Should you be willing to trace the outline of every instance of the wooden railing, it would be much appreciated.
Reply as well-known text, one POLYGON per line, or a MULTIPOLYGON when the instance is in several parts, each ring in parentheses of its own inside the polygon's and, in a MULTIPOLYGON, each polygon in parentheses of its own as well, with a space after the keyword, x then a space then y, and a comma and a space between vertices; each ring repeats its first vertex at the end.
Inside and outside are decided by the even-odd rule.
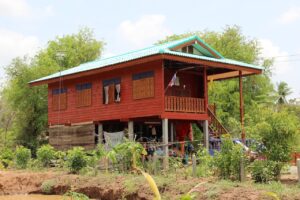
POLYGON ((169 96, 165 96, 165 109, 166 111, 175 112, 197 113, 205 113, 205 106, 204 99, 198 98, 187 97, 169 96))
POLYGON ((210 125, 212 129, 214 129, 213 131, 216 136, 219 136, 223 134, 228 134, 229 132, 227 130, 218 119, 214 113, 214 112, 209 106, 208 109, 208 115, 210 118, 210 125))

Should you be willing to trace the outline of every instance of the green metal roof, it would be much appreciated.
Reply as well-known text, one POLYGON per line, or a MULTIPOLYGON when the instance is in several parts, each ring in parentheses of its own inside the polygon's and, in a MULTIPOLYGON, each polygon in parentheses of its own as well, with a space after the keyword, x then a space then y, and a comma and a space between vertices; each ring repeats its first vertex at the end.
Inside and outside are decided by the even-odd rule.
POLYGON ((31 83, 48 80, 50 79, 57 78, 61 76, 65 76, 73 74, 96 69, 112 65, 141 58, 148 56, 159 54, 168 54, 180 56, 185 57, 194 58, 202 60, 212 61, 221 63, 232 64, 250 68, 258 69, 262 70, 262 67, 249 64, 229 59, 224 58, 220 53, 215 50, 203 41, 197 36, 192 36, 186 38, 166 43, 152 46, 147 48, 142 49, 111 57, 107 58, 99 59, 79 65, 79 66, 75 67, 59 72, 53 74, 30 82, 31 83), (186 53, 174 51, 170 50, 185 43, 192 41, 192 40, 196 40, 200 43, 202 43, 207 49, 197 44, 192 45, 205 56, 203 56, 186 53), (209 49, 221 58, 216 58, 207 50, 209 49))

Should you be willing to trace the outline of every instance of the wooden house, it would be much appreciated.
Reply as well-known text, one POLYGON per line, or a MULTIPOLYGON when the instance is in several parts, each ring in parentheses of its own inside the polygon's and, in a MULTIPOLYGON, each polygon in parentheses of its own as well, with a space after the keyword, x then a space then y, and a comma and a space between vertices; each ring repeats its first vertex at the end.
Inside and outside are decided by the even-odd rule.
POLYGON ((165 145, 163 151, 168 155, 168 143, 175 140, 175 132, 174 123, 181 121, 197 122, 203 129, 205 140, 205 145, 208 147, 209 125, 214 126, 219 135, 227 130, 217 121, 213 108, 209 106, 208 91, 208 82, 237 77, 240 79, 241 103, 241 121, 243 121, 242 77, 262 73, 262 67, 225 58, 198 37, 194 36, 107 58, 99 59, 29 82, 31 86, 48 84, 48 120, 50 136, 50 144, 58 148, 66 148, 76 145, 81 145, 91 149, 98 142, 103 142, 103 131, 114 132, 122 130, 126 127, 130 139, 141 137, 150 133, 149 127, 155 127, 157 136, 165 145))

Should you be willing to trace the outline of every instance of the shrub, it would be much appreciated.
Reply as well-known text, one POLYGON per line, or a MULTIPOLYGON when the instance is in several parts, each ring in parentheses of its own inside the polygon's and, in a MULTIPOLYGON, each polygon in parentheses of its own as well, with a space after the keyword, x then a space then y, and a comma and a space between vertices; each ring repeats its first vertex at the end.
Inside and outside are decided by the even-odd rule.
POLYGON ((19 168, 24 169, 26 168, 28 163, 31 158, 31 150, 26 148, 22 146, 18 146, 20 147, 17 147, 16 152, 16 166, 19 168))
POLYGON ((242 147, 239 145, 235 145, 232 140, 229 134, 222 137, 222 143, 220 152, 217 152, 214 161, 214 166, 215 166, 220 177, 224 179, 231 179, 229 178, 238 179, 239 177, 240 167, 240 163, 243 158, 244 160, 244 155, 242 147))
POLYGON ((61 151, 57 151, 56 150, 55 155, 56 160, 55 167, 58 167, 63 168, 66 160, 66 154, 67 156, 66 152, 61 151))
POLYGON ((84 194, 71 191, 67 192, 65 195, 64 193, 64 197, 69 197, 73 200, 89 200, 89 197, 84 194))
POLYGON ((274 168, 276 165, 277 164, 273 161, 263 160, 255 160, 251 165, 250 167, 251 171, 251 175, 252 179, 256 182, 263 183, 269 182, 273 180, 274 180, 274 168))
POLYGON ((74 147, 73 149, 68 151, 67 156, 66 164, 70 171, 70 172, 74 173, 78 173, 81 169, 87 166, 87 157, 85 153, 83 148, 81 147, 74 147))
POLYGON ((55 151, 53 147, 51 145, 47 144, 48 145, 44 145, 37 150, 37 158, 40 163, 45 167, 49 167, 51 162, 51 160, 55 159, 55 151))
POLYGON ((14 158, 14 154, 12 150, 8 148, 4 148, 4 150, 3 148, 0 156, 1 165, 2 164, 4 168, 8 168, 11 163, 12 163, 14 158))
POLYGON ((197 166, 196 172, 198 177, 203 177, 211 175, 212 171, 213 159, 211 155, 209 154, 208 150, 203 147, 201 147, 197 152, 196 156, 197 156, 199 163, 197 166))
POLYGON ((51 194, 54 186, 55 185, 55 181, 53 180, 47 180, 43 182, 41 186, 41 188, 42 192, 47 194, 51 194))

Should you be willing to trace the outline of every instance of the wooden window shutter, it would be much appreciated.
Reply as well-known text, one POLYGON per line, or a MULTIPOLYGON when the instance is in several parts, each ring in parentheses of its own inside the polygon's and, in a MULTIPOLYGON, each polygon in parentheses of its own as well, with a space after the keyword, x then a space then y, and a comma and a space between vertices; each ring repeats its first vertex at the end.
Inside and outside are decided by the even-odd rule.
POLYGON ((86 83, 84 84, 80 84, 76 85, 76 107, 80 107, 91 106, 92 102, 92 87, 91 83, 86 83))
POLYGON ((138 74, 133 75, 133 99, 142 99, 147 98, 154 97, 154 75, 153 71, 149 71, 151 72, 146 72, 138 74))
POLYGON ((113 84, 109 85, 108 94, 109 97, 108 102, 109 104, 114 102, 115 100, 115 86, 116 85, 113 84))
POLYGON ((56 111, 63 110, 67 109, 67 90, 66 88, 62 88, 60 89, 54 89, 52 92, 52 110, 56 111))

